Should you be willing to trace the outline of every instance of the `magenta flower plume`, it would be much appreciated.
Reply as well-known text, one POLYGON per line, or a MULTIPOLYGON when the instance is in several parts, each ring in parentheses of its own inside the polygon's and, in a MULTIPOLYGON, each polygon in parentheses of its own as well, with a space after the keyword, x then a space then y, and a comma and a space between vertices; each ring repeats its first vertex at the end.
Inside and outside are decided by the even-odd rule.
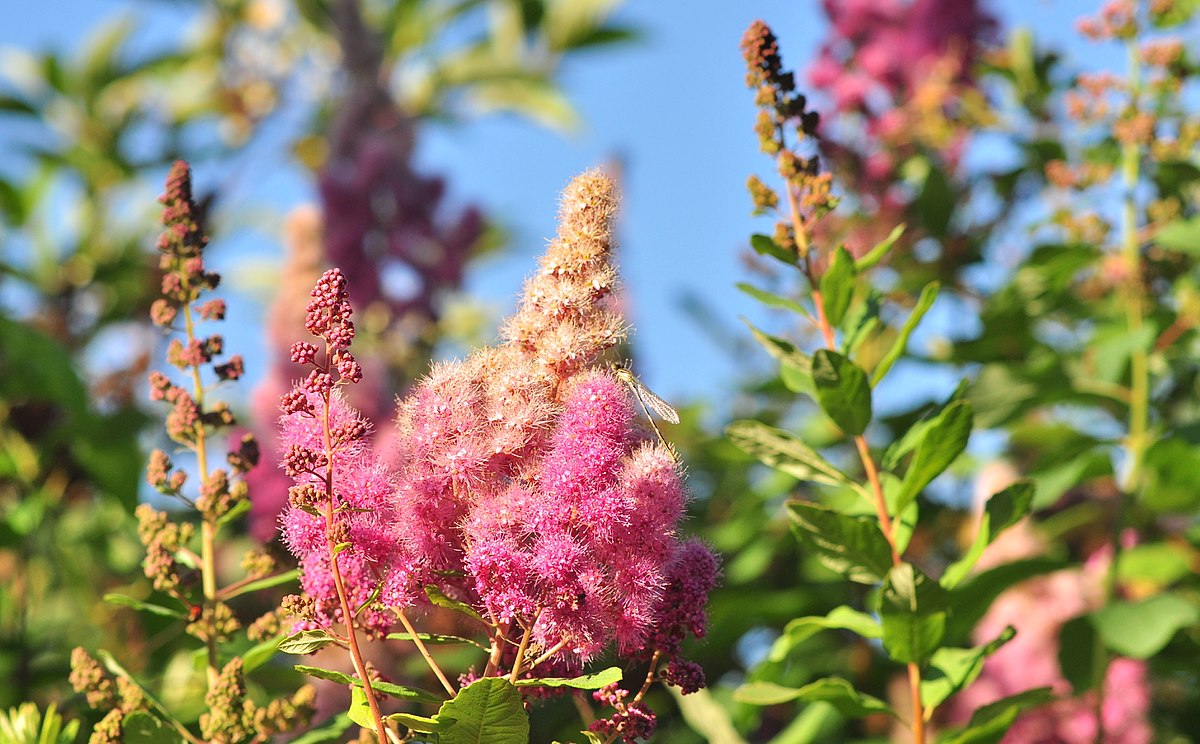
MULTIPOLYGON (((280 519, 285 543, 301 562, 303 590, 314 600, 311 617, 303 619, 302 625, 325 626, 345 620, 337 590, 338 572, 350 604, 357 608, 368 602, 386 578, 396 573, 397 554, 391 536, 391 523, 397 519, 397 505, 393 497, 395 477, 374 453, 367 438, 371 424, 346 402, 338 388, 362 380, 362 368, 349 350, 355 332, 345 279, 337 269, 323 273, 310 295, 304 326, 314 337, 325 340, 323 349, 309 342, 298 342, 292 346, 292 361, 312 368, 309 374, 282 397, 279 436, 282 468, 295 485, 289 491, 289 507, 280 519), (344 544, 349 548, 335 551, 330 546, 344 544), (330 556, 337 552, 337 573, 330 556)), ((367 627, 381 632, 391 625, 391 616, 377 607, 366 609, 359 621, 367 627)), ((378 598, 385 603, 392 597, 382 592, 378 598)))
MULTIPOLYGON (((563 194, 560 230, 525 287, 518 312, 503 325, 504 344, 479 351, 465 361, 437 366, 399 406, 394 462, 398 472, 396 494, 403 517, 393 524, 395 545, 409 558, 392 590, 412 603, 420 603, 429 584, 473 607, 505 636, 487 673, 494 673, 498 661, 516 667, 512 674, 576 670, 610 644, 625 656, 667 661, 680 653, 681 632, 703 632, 703 621, 689 614, 685 622, 665 611, 664 602, 686 583, 681 556, 702 552, 710 563, 709 577, 688 586, 710 588, 716 577, 716 559, 702 545, 678 541, 677 528, 687 491, 673 453, 646 434, 628 389, 598 364, 602 353, 625 337, 625 324, 608 303, 617 278, 612 261, 611 225, 617 202, 613 181, 596 171, 577 177, 563 194), (518 644, 539 650, 533 663, 510 650, 518 644)), ((689 594, 685 607, 702 618, 707 589, 689 594)), ((694 690, 700 674, 680 672, 694 690)))

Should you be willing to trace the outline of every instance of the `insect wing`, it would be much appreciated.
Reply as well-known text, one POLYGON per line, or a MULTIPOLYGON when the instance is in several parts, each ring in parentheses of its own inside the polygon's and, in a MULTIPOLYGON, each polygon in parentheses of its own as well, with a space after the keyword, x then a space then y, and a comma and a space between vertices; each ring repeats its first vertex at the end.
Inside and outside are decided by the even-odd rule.
POLYGON ((631 386, 647 408, 653 411, 659 418, 672 424, 678 424, 680 420, 679 415, 673 407, 646 386, 631 373, 625 370, 625 374, 618 375, 631 386))

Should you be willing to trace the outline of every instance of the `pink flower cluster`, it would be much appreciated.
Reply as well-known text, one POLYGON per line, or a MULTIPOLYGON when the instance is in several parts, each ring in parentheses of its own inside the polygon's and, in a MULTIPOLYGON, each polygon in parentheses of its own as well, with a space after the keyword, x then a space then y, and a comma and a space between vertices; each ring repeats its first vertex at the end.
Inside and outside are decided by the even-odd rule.
POLYGON ((993 33, 997 22, 981 8, 981 0, 823 0, 822 5, 831 23, 831 34, 822 45, 817 59, 809 71, 810 83, 832 95, 836 111, 864 113, 882 123, 881 115, 901 102, 919 88, 935 64, 948 58, 954 65, 954 77, 961 82, 967 82, 980 50, 980 41, 993 33))
MULTIPOLYGON (((597 362, 600 354, 623 338, 624 326, 607 302, 615 281, 610 234, 616 203, 613 182, 597 172, 577 177, 564 195, 559 234, 526 287, 521 307, 505 327, 506 343, 479 351, 464 361, 438 365, 400 404, 389 451, 376 451, 360 436, 347 438, 332 459, 336 537, 296 488, 282 523, 286 542, 303 563, 305 591, 321 606, 335 606, 327 541, 350 544, 337 558, 342 577, 360 604, 379 591, 370 626, 382 631, 390 621, 384 610, 426 603, 428 587, 470 605, 503 637, 537 649, 536 662, 522 667, 521 674, 575 671, 611 643, 626 657, 664 659, 667 679, 692 692, 704 684, 699 668, 678 658, 684 637, 705 634, 705 602, 720 570, 715 556, 698 541, 682 541, 675 532, 686 501, 686 488, 673 452, 644 430, 628 389, 597 362)), ((281 433, 285 467, 298 471, 319 469, 295 453, 314 452, 325 431, 320 417, 310 415, 329 369, 315 371, 286 401, 281 433)), ((361 419, 335 394, 330 399, 329 428, 362 431, 361 419)), ((316 351, 301 343, 293 357, 310 362, 316 351)), ((331 367, 342 371, 337 350, 331 367)))

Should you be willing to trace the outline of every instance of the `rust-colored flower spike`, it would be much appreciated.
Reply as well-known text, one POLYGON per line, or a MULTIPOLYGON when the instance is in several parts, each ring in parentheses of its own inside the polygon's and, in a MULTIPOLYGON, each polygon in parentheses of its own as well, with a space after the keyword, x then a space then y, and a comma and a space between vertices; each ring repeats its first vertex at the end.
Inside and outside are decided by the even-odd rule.
POLYGON ((617 189, 613 179, 598 170, 590 170, 576 177, 564 191, 560 204, 558 233, 541 259, 538 272, 526 282, 519 310, 503 327, 502 336, 531 358, 546 377, 557 385, 596 360, 598 354, 624 340, 626 330, 620 316, 610 310, 603 301, 612 292, 616 279, 613 258, 612 226, 618 207, 617 189))
POLYGON ((759 111, 755 126, 761 150, 775 159, 777 172, 785 181, 785 199, 756 176, 751 176, 747 183, 754 207, 753 214, 775 213, 781 201, 788 204, 790 215, 780 215, 773 237, 777 244, 805 259, 809 248, 808 235, 814 222, 836 207, 836 200, 831 194, 832 175, 821 171, 819 156, 801 156, 788 141, 793 136, 795 145, 804 143, 816 135, 819 123, 818 113, 808 109, 806 97, 796 91, 794 74, 784 71, 776 37, 764 21, 755 20, 743 35, 741 46, 747 66, 747 84, 755 93, 755 101, 759 111))

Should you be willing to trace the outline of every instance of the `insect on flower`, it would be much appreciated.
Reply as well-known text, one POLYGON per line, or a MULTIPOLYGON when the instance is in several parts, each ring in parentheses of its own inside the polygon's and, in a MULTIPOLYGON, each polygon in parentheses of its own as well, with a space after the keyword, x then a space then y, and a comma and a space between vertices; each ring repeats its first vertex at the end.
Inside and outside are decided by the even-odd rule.
POLYGON ((613 365, 613 372, 617 379, 629 387, 642 408, 651 426, 661 443, 670 450, 677 462, 680 458, 673 446, 668 443, 654 421, 655 415, 665 421, 672 424, 678 424, 680 420, 677 411, 664 400, 641 382, 626 365, 613 365))

